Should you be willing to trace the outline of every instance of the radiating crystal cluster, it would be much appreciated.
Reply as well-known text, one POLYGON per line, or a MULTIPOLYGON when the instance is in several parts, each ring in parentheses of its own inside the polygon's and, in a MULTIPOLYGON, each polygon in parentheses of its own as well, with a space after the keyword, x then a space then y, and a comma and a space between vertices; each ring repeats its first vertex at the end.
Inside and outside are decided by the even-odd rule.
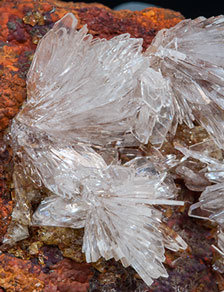
MULTIPOLYGON (((172 28, 160 30, 145 54, 150 61, 150 70, 152 68, 158 72, 168 84, 168 88, 163 87, 165 92, 162 94, 157 91, 155 92, 157 99, 156 103, 148 102, 147 97, 142 96, 154 111, 156 117, 153 130, 156 134, 156 138, 152 137, 152 141, 163 142, 167 131, 175 132, 177 123, 185 122, 190 128, 194 127, 194 121, 196 121, 204 127, 213 138, 219 147, 223 149, 224 141, 224 90, 224 85, 223 81, 224 77, 224 60, 223 56, 224 48, 224 16, 208 18, 200 17, 195 20, 184 20, 172 28)), ((145 82, 144 89, 150 87, 150 83, 145 82)))
POLYGON ((126 34, 108 40, 102 39, 95 39, 89 34, 86 25, 78 31, 76 18, 71 14, 66 14, 40 41, 27 77, 27 101, 20 112, 13 121, 10 132, 15 164, 13 177, 15 188, 15 204, 10 228, 3 242, 10 243, 28 237, 28 225, 40 225, 84 228, 83 251, 88 262, 95 261, 102 256, 106 259, 114 258, 121 261, 125 267, 131 265, 148 285, 152 284, 152 279, 168 275, 162 263, 165 259, 164 252, 165 247, 175 251, 181 248, 185 249, 187 245, 180 236, 173 237, 167 236, 164 230, 161 205, 181 205, 185 203, 176 200, 177 190, 170 169, 176 167, 176 173, 183 176, 187 173, 192 179, 188 185, 197 189, 204 190, 200 202, 200 207, 210 211, 220 224, 221 217, 215 212, 223 207, 216 207, 222 200, 222 192, 223 162, 210 157, 210 152, 206 152, 210 144, 206 142, 204 151, 175 146, 185 155, 179 162, 174 155, 163 156, 157 147, 152 156, 144 156, 133 157, 133 149, 149 142, 156 147, 161 146, 166 139, 168 133, 174 135, 178 124, 184 122, 191 128, 197 122, 207 130, 217 147, 223 148, 224 134, 223 119, 224 53, 224 17, 204 18, 183 21, 171 29, 160 31, 149 48, 142 53, 142 39, 135 39, 126 34), (195 161, 189 161, 190 156, 207 165, 207 169, 198 172, 190 167, 195 161), (124 163, 120 156, 120 148, 124 149, 129 161, 124 163), (218 195, 215 203, 212 198, 213 194, 218 195), (220 184, 206 186, 215 182, 220 184))

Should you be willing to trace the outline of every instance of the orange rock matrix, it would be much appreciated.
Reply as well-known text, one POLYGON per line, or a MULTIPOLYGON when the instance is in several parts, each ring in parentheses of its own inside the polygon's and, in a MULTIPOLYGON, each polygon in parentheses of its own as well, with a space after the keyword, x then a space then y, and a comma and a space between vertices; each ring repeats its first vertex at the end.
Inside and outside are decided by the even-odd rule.
POLYGON ((46 291, 44 292, 63 291, 71 291, 82 292, 87 291, 88 287, 88 280, 92 277, 92 272, 90 269, 90 265, 86 264, 79 264, 72 261, 68 259, 64 259, 59 262, 51 267, 51 273, 49 274, 43 272, 40 265, 35 264, 30 261, 11 257, 7 255, 2 254, 0 257, 0 286, 2 285, 6 291, 14 291, 29 292, 33 291, 37 292, 46 291))

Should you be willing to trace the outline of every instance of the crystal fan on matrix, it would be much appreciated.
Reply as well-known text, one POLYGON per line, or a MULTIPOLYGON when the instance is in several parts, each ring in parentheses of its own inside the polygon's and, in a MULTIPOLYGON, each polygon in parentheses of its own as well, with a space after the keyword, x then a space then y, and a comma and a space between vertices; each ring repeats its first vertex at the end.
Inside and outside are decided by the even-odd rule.
MULTIPOLYGON (((139 116, 139 123, 147 126, 144 142, 149 138, 153 144, 162 144, 166 136, 167 132, 175 133, 178 122, 179 123, 185 122, 190 128, 194 128, 194 121, 196 121, 204 127, 214 140, 219 147, 223 149, 224 141, 224 54, 224 16, 208 18, 200 17, 194 20, 183 20, 175 26, 169 29, 164 29, 158 32, 152 43, 144 53, 150 64, 150 69, 143 73, 143 79, 141 79, 143 106, 139 116), (157 72, 155 76, 153 69, 157 72)), ((143 129, 140 126, 137 132, 143 129)))
POLYGON ((3 242, 8 243, 27 237, 29 225, 63 226, 77 228, 84 227, 83 251, 88 261, 96 261, 101 255, 106 259, 114 258, 121 261, 125 267, 131 265, 149 286, 155 278, 168 275, 162 263, 165 259, 164 252, 165 247, 175 251, 181 248, 185 249, 187 245, 179 236, 175 238, 167 237, 162 226, 162 212, 159 205, 183 205, 184 203, 176 200, 176 188, 169 171, 168 163, 156 163, 152 157, 137 157, 125 164, 120 161, 118 153, 121 145, 127 146, 127 151, 133 146, 150 142, 155 145, 162 145, 168 132, 175 133, 177 124, 185 121, 191 128, 195 119, 204 126, 219 146, 222 142, 224 135, 222 127, 223 119, 222 91, 223 85, 223 73, 221 57, 218 53, 223 47, 223 17, 207 19, 201 18, 185 21, 168 30, 162 30, 145 53, 142 53, 142 40, 130 38, 128 34, 121 35, 110 40, 91 38, 85 25, 80 31, 76 31, 77 19, 71 14, 66 14, 40 41, 27 77, 27 101, 12 123, 11 130, 11 141, 14 152, 15 170, 14 168, 15 202, 11 226, 3 242), (32 205, 39 205, 33 214, 32 205), (203 39, 205 43, 198 43, 197 39, 203 39))

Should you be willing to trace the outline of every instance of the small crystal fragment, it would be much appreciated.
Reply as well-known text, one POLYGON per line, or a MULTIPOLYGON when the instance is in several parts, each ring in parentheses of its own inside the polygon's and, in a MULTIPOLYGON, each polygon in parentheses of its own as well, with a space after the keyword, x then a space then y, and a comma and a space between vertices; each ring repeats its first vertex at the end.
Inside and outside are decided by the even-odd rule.
POLYGON ((204 175, 210 183, 214 183, 216 184, 206 186, 200 197, 198 202, 190 206, 189 213, 190 216, 201 217, 193 214, 196 209, 200 208, 208 212, 208 219, 215 221, 221 226, 224 226, 224 169, 224 160, 222 156, 222 151, 220 154, 220 149, 216 146, 212 140, 205 140, 207 141, 193 145, 188 148, 178 145, 176 145, 176 149, 180 150, 184 154, 187 159, 191 158, 196 159, 203 163, 204 163, 204 168, 198 173, 204 173, 204 175))
MULTIPOLYGON (((176 148, 184 154, 188 164, 194 160, 194 164, 201 164, 201 169, 198 169, 198 172, 195 171, 193 175, 196 179, 197 177, 201 178, 202 174, 205 183, 203 192, 202 192, 198 202, 190 206, 188 214, 193 217, 201 219, 208 219, 215 222, 219 224, 219 230, 217 235, 218 243, 218 247, 213 244, 213 248, 222 256, 224 256, 224 206, 224 162, 223 151, 217 147, 212 140, 205 140, 204 142, 198 143, 187 148, 180 145, 176 145, 176 148), (205 177, 207 180, 207 187, 206 182, 205 177)), ((223 266, 222 261, 217 261, 213 266, 214 269, 220 269, 219 265, 223 266)), ((195 180, 193 184, 200 189, 201 179, 195 180)), ((189 173, 189 169, 186 173, 186 169, 181 169, 183 170, 182 174, 186 177, 189 173)), ((192 183, 190 187, 186 184, 192 190, 192 183)), ((177 166, 176 172, 179 171, 177 166)))

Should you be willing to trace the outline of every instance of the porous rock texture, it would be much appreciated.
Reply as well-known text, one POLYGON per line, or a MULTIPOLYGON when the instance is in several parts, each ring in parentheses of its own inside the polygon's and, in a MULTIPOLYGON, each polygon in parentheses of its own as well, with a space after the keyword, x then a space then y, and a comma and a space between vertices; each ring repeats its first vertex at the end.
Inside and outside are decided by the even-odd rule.
MULTIPOLYGON (((165 213, 169 227, 179 232, 183 238, 187 238, 190 247, 186 252, 178 253, 166 252, 166 267, 170 276, 168 279, 158 279, 149 289, 131 268, 126 269, 118 262, 100 260, 96 263, 91 265, 85 263, 85 259, 81 252, 83 230, 72 230, 68 228, 30 228, 30 238, 22 241, 11 247, 3 246, 0 258, 0 291, 49 291, 168 291, 183 291, 188 292, 205 291, 223 291, 224 281, 217 266, 215 272, 211 267, 217 254, 210 248, 214 238, 215 231, 214 227, 188 218, 186 208, 182 207, 175 211, 169 206, 165 213)), ((65 3, 53 0, 45 1, 8 1, 0 1, 0 144, 0 241, 2 239, 10 222, 10 217, 13 207, 13 187, 11 175, 13 170, 12 157, 12 151, 3 139, 11 120, 19 110, 26 97, 26 74, 30 65, 37 43, 53 25, 59 19, 68 12, 73 12, 79 21, 79 29, 86 23, 90 33, 97 37, 108 39, 116 35, 128 32, 133 37, 140 37, 144 39, 143 46, 145 50, 158 31, 163 28, 170 28, 183 19, 181 13, 159 8, 149 8, 139 12, 124 11, 113 11, 101 4, 65 3)), ((181 199, 193 203, 197 198, 197 193, 190 192, 182 188, 181 199)), ((181 126, 176 139, 182 139, 184 130, 181 126)))

